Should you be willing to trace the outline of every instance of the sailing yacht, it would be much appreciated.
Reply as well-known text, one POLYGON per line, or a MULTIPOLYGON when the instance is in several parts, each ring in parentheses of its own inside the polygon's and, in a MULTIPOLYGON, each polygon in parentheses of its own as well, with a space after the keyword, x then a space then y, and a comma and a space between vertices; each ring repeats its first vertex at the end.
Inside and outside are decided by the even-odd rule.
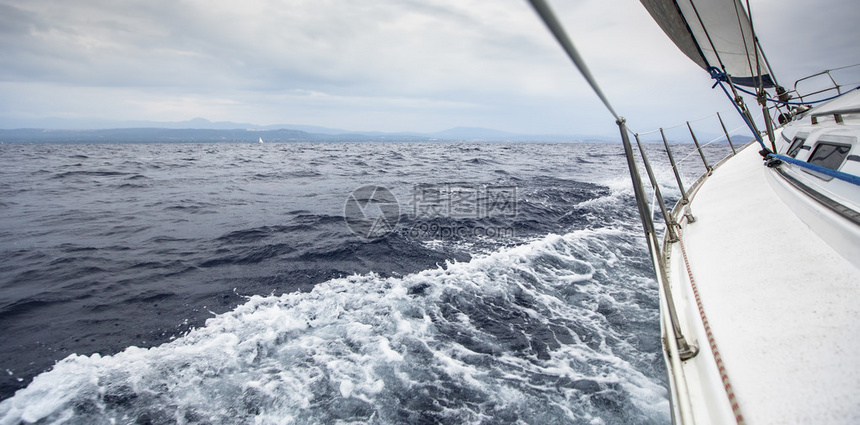
MULTIPOLYGON (((640 0, 650 14, 682 52, 711 75, 757 139, 714 166, 692 185, 666 216, 662 244, 659 239, 624 119, 616 113, 544 0, 531 0, 532 5, 612 114, 617 118, 660 295, 663 353, 667 369, 673 422, 681 424, 860 424, 860 176, 860 89, 834 84, 831 90, 812 93, 820 98, 780 87, 764 56, 748 12, 740 0, 640 0), (764 122, 757 124, 743 96, 750 96, 761 104, 764 122)), ((667 212, 646 155, 640 144, 640 157, 662 209, 667 212)), ((829 70, 819 74, 829 78, 829 70)))

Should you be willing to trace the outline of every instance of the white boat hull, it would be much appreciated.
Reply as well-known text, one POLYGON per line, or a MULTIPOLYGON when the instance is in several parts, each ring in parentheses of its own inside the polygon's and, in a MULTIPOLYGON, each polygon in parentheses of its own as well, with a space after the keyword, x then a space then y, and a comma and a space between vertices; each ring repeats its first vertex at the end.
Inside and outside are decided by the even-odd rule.
MULTIPOLYGON (((684 336, 701 350, 695 358, 682 362, 667 356, 676 419, 685 424, 774 423, 845 424, 860 423, 860 273, 857 262, 844 257, 804 222, 774 189, 773 170, 763 166, 755 145, 748 147, 715 170, 705 183, 692 189, 691 207, 697 222, 688 224, 678 210, 682 241, 665 246, 667 274, 684 336)), ((816 209, 824 215, 823 206, 816 209)))

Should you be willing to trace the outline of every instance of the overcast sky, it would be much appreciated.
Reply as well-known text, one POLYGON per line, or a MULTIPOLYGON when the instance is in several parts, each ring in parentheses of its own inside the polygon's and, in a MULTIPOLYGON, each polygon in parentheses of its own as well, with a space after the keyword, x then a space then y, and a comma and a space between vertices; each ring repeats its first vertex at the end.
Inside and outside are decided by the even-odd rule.
MULTIPOLYGON (((7 129, 24 120, 48 117, 178 121, 201 117, 214 121, 246 122, 263 125, 289 123, 361 130, 432 132, 458 126, 475 126, 522 133, 607 134, 615 131, 614 121, 524 0, 0 0, 0 123, 7 129)), ((712 90, 710 77, 679 52, 636 0, 553 0, 549 1, 618 112, 627 117, 632 129, 649 130, 731 108, 720 90, 712 90)), ((860 62, 860 0, 751 0, 752 14, 765 52, 784 86, 811 72, 860 62)))

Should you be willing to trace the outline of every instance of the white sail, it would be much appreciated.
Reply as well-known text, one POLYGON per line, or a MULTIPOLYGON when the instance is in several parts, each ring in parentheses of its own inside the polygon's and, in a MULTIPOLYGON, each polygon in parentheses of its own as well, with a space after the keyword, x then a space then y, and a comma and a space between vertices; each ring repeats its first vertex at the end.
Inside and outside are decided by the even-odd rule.
POLYGON ((774 83, 768 71, 756 41, 750 20, 740 0, 641 0, 641 2, 664 31, 680 49, 692 60, 704 69, 709 71, 713 68, 726 73, 733 83, 748 86, 774 87, 774 83))

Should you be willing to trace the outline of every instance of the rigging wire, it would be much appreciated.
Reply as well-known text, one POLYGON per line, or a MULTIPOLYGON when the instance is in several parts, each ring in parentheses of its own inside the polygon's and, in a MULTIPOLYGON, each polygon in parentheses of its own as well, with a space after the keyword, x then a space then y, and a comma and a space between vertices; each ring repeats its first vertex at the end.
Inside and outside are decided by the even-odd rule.
POLYGON ((860 63, 855 63, 857 64, 843 66, 829 69, 828 71, 836 71, 849 68, 860 66, 860 63))
MULTIPOLYGON (((689 3, 692 8, 701 27, 719 64, 721 69, 725 70, 726 68, 709 32, 706 27, 700 14, 694 2, 691 0, 689 3)), ((708 66, 713 66, 708 62, 707 58, 704 58, 708 66)), ((695 43, 698 45, 698 41, 696 39, 695 43)), ((694 40, 697 38, 693 35, 694 40)))
POLYGON ((759 81, 762 87, 760 88, 763 90, 763 85, 761 65, 760 61, 763 59, 766 70, 775 88, 780 88, 778 81, 767 57, 764 51, 761 47, 761 45, 755 31, 754 22, 752 15, 752 11, 749 0, 746 0, 746 8, 748 20, 750 24, 750 28, 752 33, 754 45, 756 52, 755 61, 756 59, 758 81, 759 81))
POLYGON ((548 5, 544 0, 529 0, 530 3, 563 48, 580 72, 590 85, 593 90, 601 100, 609 111, 618 121, 622 119, 615 111, 597 83, 586 64, 569 38, 561 25, 548 5))
MULTIPOLYGON (((616 123, 619 127, 628 167, 633 185, 636 201, 653 267, 661 272, 657 280, 661 282, 666 299, 667 314, 671 323, 671 331, 674 337, 670 344, 677 344, 675 351, 681 360, 686 360, 696 356, 698 352, 698 348, 688 343, 681 329, 680 323, 674 303, 667 301, 673 299, 672 293, 665 272, 663 260, 659 252, 659 244, 645 195, 645 191, 637 167, 626 125, 626 120, 617 114, 593 77, 588 68, 571 41, 547 4, 544 0, 529 0, 532 6, 561 45, 570 58, 612 115, 616 118, 616 123)), ((654 178, 646 161, 649 177, 654 178)))
MULTIPOLYGON (((744 46, 746 60, 749 68, 750 74, 756 76, 755 80, 758 84, 757 88, 763 91, 763 82, 761 76, 761 69, 758 57, 758 47, 754 40, 754 46, 756 69, 753 69, 753 65, 750 56, 749 48, 742 22, 741 12, 739 9, 739 4, 738 0, 733 1, 735 12, 737 18, 738 30, 741 36, 744 46)), ((750 14, 749 18, 751 33, 755 41, 755 35, 752 27, 751 14, 750 14)), ((749 9, 749 1, 747 0, 747 9, 749 9)))

